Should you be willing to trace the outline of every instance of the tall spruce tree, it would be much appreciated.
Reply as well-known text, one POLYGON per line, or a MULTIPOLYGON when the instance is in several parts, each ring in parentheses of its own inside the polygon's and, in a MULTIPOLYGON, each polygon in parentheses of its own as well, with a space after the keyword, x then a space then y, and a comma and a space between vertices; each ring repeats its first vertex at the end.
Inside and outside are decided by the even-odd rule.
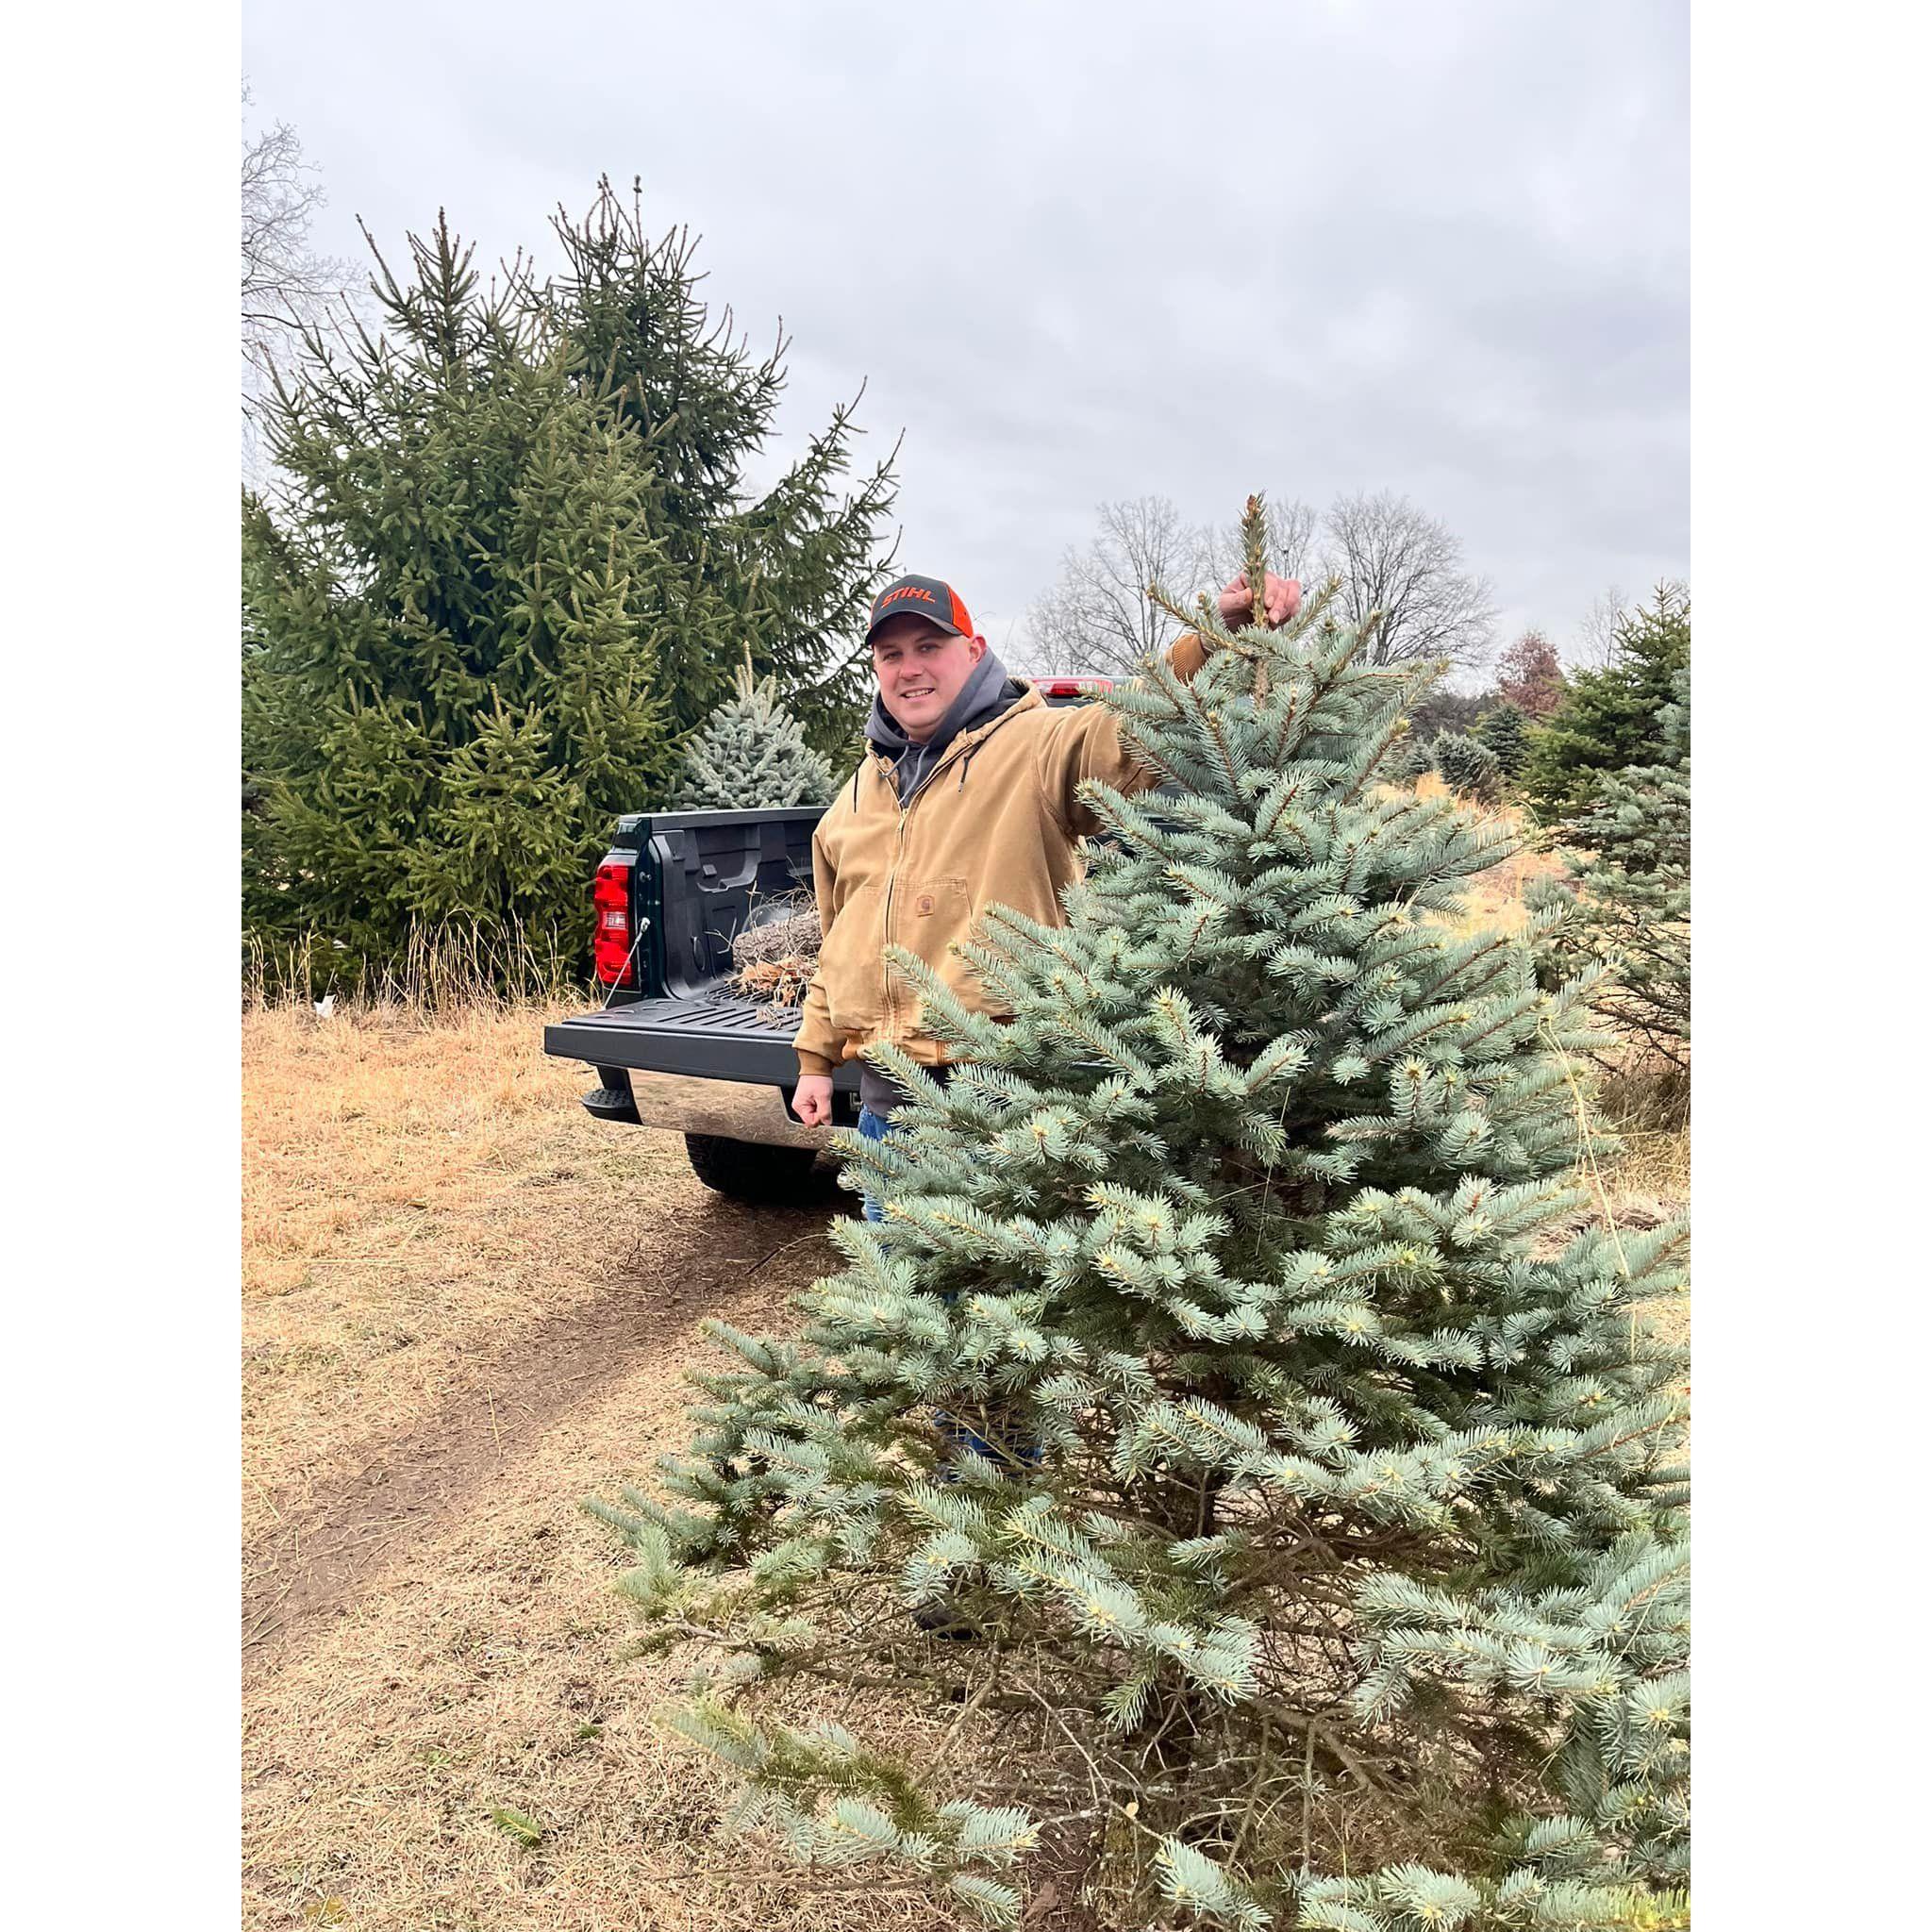
POLYGON ((1560 702, 1545 721, 1531 730, 1522 778, 1524 792, 1547 824, 1588 809, 1607 776, 1626 767, 1669 762, 1658 716, 1674 698, 1677 676, 1690 666, 1690 619, 1689 594, 1680 584, 1667 583, 1658 586, 1650 604, 1626 612, 1617 624, 1613 660, 1603 669, 1574 672, 1560 702))
POLYGON ((1604 781, 1591 809, 1557 829, 1562 844, 1583 855, 1573 881, 1546 880, 1530 903, 1568 914, 1545 935, 1539 955, 1545 983, 1557 984, 1592 966, 1608 966, 1611 974, 1598 999, 1599 1009, 1623 1035, 1686 1074, 1690 1066, 1690 675, 1682 671, 1675 679, 1677 696, 1657 717, 1668 761, 1627 768, 1604 781))
POLYGON ((751 491, 744 467, 770 435, 783 377, 779 348, 758 361, 697 301, 688 237, 651 242, 607 185, 583 223, 557 222, 569 270, 541 284, 519 262, 487 288, 445 222, 409 244, 409 274, 397 277, 375 257, 379 328, 342 347, 311 334, 307 361, 277 378, 263 426, 281 480, 274 498, 243 498, 244 918, 260 935, 321 934, 348 973, 393 961, 418 929, 454 923, 520 930, 575 962, 590 935, 587 879, 616 812, 664 802, 676 773, 676 747, 725 693, 747 647, 758 673, 809 699, 818 727, 841 742, 858 714, 858 634, 880 572, 879 526, 893 496, 889 464, 839 493, 856 433, 844 410, 770 491, 751 491))
POLYGON ((632 1546, 624 1584, 658 1644, 708 1651, 677 1724, 744 1776, 741 1821, 769 1826, 803 1859, 931 1883, 995 1923, 1016 1918, 1024 1862, 1040 1844, 1120 1922, 1397 1928, 1628 1924, 1680 1878, 1687 1833, 1681 1357, 1644 1327, 1637 1306, 1676 1285, 1685 1230, 1629 1235, 1593 1224, 1568 1170, 1595 1139, 1574 1070, 1594 1041, 1586 981, 1540 991, 1525 940, 1450 926, 1463 883, 1514 849, 1503 824, 1376 782, 1426 669, 1373 667, 1361 628, 1329 623, 1322 600, 1281 634, 1190 615, 1216 649, 1191 685, 1158 665, 1108 700, 1172 797, 1086 791, 1108 833, 1056 929, 994 908, 967 952, 1005 1018, 972 1014, 908 954, 892 962, 961 1063, 943 1087, 896 1048, 874 1056, 913 1096, 885 1141, 843 1140, 848 1181, 882 1201, 886 1221, 835 1228, 848 1266, 807 1294, 797 1341, 708 1327, 738 1363, 711 1376, 691 1448, 662 1464, 667 1497, 591 1505, 632 1546), (999 1713, 999 1748, 975 1776, 922 1774, 824 1719, 801 1729, 771 1712, 773 1690, 791 1681, 867 1684, 999 1713), (936 1643, 921 1627, 942 1616, 981 1641, 936 1643))
POLYGON ((721 706, 686 749, 675 803, 684 809, 775 808, 827 804, 838 780, 828 761, 810 749, 796 720, 777 704, 775 679, 756 679, 748 660, 741 664, 731 698, 721 706))
POLYGON ((748 647, 758 677, 774 677, 816 749, 836 756, 849 746, 869 699, 869 664, 861 643, 872 597, 884 576, 880 530, 894 499, 893 451, 847 491, 857 435, 852 407, 841 407, 772 487, 759 493, 749 489, 745 466, 775 435, 788 339, 755 360, 726 309, 714 318, 699 296, 693 236, 675 228, 654 242, 645 231, 639 187, 626 206, 607 181, 582 222, 552 221, 567 265, 555 280, 526 291, 532 305, 552 308, 579 358, 578 383, 643 441, 661 499, 654 530, 673 569, 693 588, 691 617, 673 608, 658 613, 659 686, 679 731, 698 725, 729 693, 740 644, 748 647), (705 613, 715 603, 729 612, 734 649, 720 656, 705 613))

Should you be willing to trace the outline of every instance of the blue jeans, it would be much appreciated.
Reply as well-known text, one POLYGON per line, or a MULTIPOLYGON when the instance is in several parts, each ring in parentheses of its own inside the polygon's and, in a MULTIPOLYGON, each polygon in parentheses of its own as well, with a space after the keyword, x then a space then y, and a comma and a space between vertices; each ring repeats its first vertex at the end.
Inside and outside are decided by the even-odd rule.
MULTIPOLYGON (((858 1121, 858 1131, 863 1139, 880 1141, 890 1134, 892 1124, 890 1117, 880 1116, 868 1108, 861 1106, 858 1121)), ((876 1198, 867 1193, 863 1198, 864 1218, 876 1224, 884 1222, 883 1209, 876 1198)))
MULTIPOLYGON (((990 1441, 945 1411, 935 1410, 935 1422, 941 1440, 954 1449, 969 1450, 998 1465, 1017 1461, 1036 1467, 1042 1457, 1039 1445, 1003 1438, 998 1443, 990 1441)), ((861 1106, 857 1131, 866 1140, 882 1141, 892 1131, 892 1120, 861 1106)), ((865 1219, 875 1224, 884 1224, 882 1205, 869 1193, 863 1197, 865 1219)), ((942 1468, 937 1480, 953 1480, 952 1472, 942 1468)), ((956 1299, 956 1291, 944 1291, 943 1298, 949 1305, 956 1299)))

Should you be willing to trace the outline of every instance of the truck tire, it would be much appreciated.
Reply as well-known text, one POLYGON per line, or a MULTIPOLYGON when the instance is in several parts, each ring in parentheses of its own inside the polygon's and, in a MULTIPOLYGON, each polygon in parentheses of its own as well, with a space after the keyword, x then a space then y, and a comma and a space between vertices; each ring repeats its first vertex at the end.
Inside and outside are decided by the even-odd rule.
POLYGON ((732 1198, 753 1204, 796 1204, 809 1200, 824 1190, 814 1179, 815 1150, 745 1142, 719 1136, 687 1133, 684 1137, 692 1171, 706 1186, 732 1198))

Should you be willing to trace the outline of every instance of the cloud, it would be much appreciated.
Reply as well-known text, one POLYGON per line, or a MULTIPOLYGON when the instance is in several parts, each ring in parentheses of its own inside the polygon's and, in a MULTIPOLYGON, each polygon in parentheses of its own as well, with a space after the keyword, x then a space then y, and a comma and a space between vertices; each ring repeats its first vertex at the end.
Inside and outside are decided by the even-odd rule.
POLYGON ((701 230, 708 290, 762 342, 782 315, 794 341, 782 427, 791 447, 867 378, 861 419, 881 452, 904 427, 901 560, 955 578, 997 641, 1045 585, 1103 499, 1158 491, 1193 518, 1225 520, 1252 487, 1322 503, 1353 488, 1402 490, 1459 532, 1515 627, 1536 622, 1562 638, 1604 586, 1688 573, 1688 41, 1679 0, 1555 8, 1541 0, 1152 8, 577 7, 554 29, 511 5, 303 7, 254 5, 243 53, 261 110, 295 123, 332 195, 319 244, 358 254, 358 212, 388 247, 443 207, 488 257, 524 245, 549 257, 544 218, 558 200, 580 210, 601 172, 643 177, 648 217, 701 230))

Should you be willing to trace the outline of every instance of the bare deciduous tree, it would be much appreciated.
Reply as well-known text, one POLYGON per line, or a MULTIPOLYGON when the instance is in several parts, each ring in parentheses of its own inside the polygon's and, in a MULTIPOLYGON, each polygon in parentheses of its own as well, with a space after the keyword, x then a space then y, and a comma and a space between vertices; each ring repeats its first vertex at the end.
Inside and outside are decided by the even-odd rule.
MULTIPOLYGON (((324 324, 333 304, 346 299, 357 271, 346 260, 315 253, 309 240, 312 221, 326 200, 315 168, 304 158, 300 139, 287 123, 278 122, 243 139, 241 181, 241 314, 245 395, 255 392, 278 355, 295 346, 304 328, 324 324)), ((242 106, 250 105, 253 95, 244 82, 242 106)))
POLYGON ((1357 624, 1378 609, 1383 615, 1371 650, 1373 662, 1389 664, 1440 657, 1464 666, 1482 662, 1492 642, 1496 615, 1490 582, 1465 569, 1461 541, 1443 525, 1397 493, 1383 491, 1339 497, 1327 514, 1324 573, 1340 576, 1342 586, 1333 610, 1340 621, 1357 624))
POLYGON ((1068 548, 1058 581, 1030 609, 1023 636, 1026 668, 1037 674, 1090 673, 1118 676, 1133 675, 1145 657, 1170 644, 1180 627, 1146 597, 1148 585, 1158 582, 1177 598, 1193 595, 1200 568, 1201 533, 1183 522, 1174 505, 1165 497, 1148 496, 1100 505, 1100 531, 1084 549, 1068 548))
POLYGON ((1588 669, 1605 669, 1613 664, 1619 654, 1618 631, 1628 603, 1620 587, 1612 586, 1600 594, 1579 621, 1571 654, 1572 661, 1588 669))
MULTIPOLYGON (((1377 663, 1446 656, 1461 666, 1481 662, 1491 645, 1496 616, 1488 581, 1466 571, 1460 540, 1405 498, 1385 492, 1338 498, 1324 520, 1300 499, 1265 500, 1268 569, 1313 587, 1333 574, 1343 583, 1334 612, 1342 621, 1358 622, 1378 608, 1384 615, 1373 647, 1377 663)), ((1180 626, 1145 596, 1155 581, 1186 608, 1199 591, 1227 584, 1245 568, 1239 525, 1190 526, 1167 497, 1146 496, 1100 506, 1100 532, 1084 547, 1067 550, 1057 583, 1030 609, 1020 647, 1028 669, 1039 674, 1095 673, 1130 676, 1147 656, 1170 644, 1180 626)))

